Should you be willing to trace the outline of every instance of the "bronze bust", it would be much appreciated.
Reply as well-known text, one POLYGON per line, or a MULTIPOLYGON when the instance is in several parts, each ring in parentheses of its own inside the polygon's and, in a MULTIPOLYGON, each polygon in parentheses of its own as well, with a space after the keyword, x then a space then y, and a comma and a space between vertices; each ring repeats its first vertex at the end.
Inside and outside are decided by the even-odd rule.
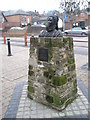
POLYGON ((48 24, 46 27, 46 30, 42 30, 39 35, 39 37, 62 37, 63 35, 61 31, 62 30, 58 30, 58 16, 52 15, 54 16, 50 16, 47 18, 48 24))

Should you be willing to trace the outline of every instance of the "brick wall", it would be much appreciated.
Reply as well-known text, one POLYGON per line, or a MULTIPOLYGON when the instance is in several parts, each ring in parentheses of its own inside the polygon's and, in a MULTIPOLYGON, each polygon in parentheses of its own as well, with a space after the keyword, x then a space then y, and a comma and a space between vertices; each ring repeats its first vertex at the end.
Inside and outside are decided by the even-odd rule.
POLYGON ((82 12, 82 13, 79 14, 76 18, 76 22, 83 21, 89 20, 88 19, 88 15, 87 14, 82 12))
POLYGON ((35 35, 39 35, 41 30, 45 30, 47 28, 39 27, 33 27, 29 26, 27 29, 27 33, 31 35, 34 34, 35 35))
POLYGON ((16 37, 23 36, 24 38, 25 32, 27 30, 8 30, 6 33, 7 38, 8 36, 12 37, 16 37))
POLYGON ((11 16, 6 16, 6 18, 8 21, 9 22, 15 22, 20 23, 23 24, 21 23, 28 24, 26 23, 31 22, 31 16, 25 15, 9 15, 11 16), (25 21, 21 20, 24 18, 27 20, 25 21))
POLYGON ((3 26, 3 27, 7 32, 7 28, 8 29, 12 27, 18 26, 19 27, 22 25, 26 25, 31 22, 31 16, 18 14, 19 15, 12 15, 6 16, 6 18, 8 22, 4 22, 2 26, 3 26), (24 17, 26 21, 23 21, 24 17))
POLYGON ((13 16, 15 15, 11 16, 6 16, 6 18, 8 21, 9 22, 20 22, 20 16, 18 15, 13 16))

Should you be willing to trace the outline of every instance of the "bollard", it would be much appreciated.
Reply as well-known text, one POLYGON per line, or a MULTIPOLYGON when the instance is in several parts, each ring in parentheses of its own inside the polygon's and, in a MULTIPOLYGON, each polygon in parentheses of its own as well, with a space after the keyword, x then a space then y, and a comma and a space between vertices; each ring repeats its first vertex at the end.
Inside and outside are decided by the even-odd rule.
POLYGON ((3 32, 4 44, 6 44, 6 37, 5 32, 3 32))
POLYGON ((25 39, 25 46, 27 46, 27 33, 25 31, 25 37, 24 35, 25 39))
POLYGON ((10 39, 7 39, 8 49, 8 56, 12 56, 11 51, 10 43, 10 39))

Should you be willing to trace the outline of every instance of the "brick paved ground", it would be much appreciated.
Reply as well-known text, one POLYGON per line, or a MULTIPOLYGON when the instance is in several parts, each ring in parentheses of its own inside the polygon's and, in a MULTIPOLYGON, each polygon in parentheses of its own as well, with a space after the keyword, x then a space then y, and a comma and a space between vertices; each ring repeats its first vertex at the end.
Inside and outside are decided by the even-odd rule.
POLYGON ((2 46, 0 44, 0 120, 2 117, 2 83, 1 79, 2 71, 2 55, 1 57, 2 50, 2 46))
POLYGON ((20 101, 20 102, 17 114, 17 118, 54 118, 67 117, 78 116, 82 118, 83 117, 85 117, 85 119, 88 115, 88 102, 86 98, 82 93, 80 89, 78 89, 78 95, 79 95, 76 100, 74 100, 72 104, 67 107, 66 109, 61 112, 58 111, 48 107, 39 103, 34 102, 36 101, 31 100, 28 98, 27 97, 27 85, 24 85, 23 91, 22 94, 20 101))
MULTIPOLYGON (((65 111, 59 112, 57 111, 40 104, 33 101, 27 98, 27 93, 26 95, 27 89, 27 84, 28 76, 27 78, 28 66, 29 48, 30 47, 25 47, 22 45, 12 45, 12 52, 13 56, 7 56, 7 45, 2 44, 2 43, 0 40, 0 46, 2 45, 2 48, 0 47, 0 54, 2 54, 2 62, 0 60, 0 69, 1 67, 2 64, 2 68, 0 72, 0 73, 2 76, 2 82, 0 78, 0 90, 2 87, 2 94, 0 91, 0 104, 2 98, 2 109, 1 108, 1 103, 0 106, 0 117, 7 117, 11 115, 11 117, 24 118, 28 117, 35 118, 42 117, 40 118, 52 117, 77 116, 79 115, 79 117, 87 117, 88 113, 88 102, 86 96, 85 98, 85 94, 82 93, 80 89, 82 88, 83 90, 82 84, 78 92, 79 94, 78 98, 70 105, 64 110, 65 111), (1 112, 1 110, 2 111, 2 115, 1 112), (23 88, 23 92, 22 90, 23 88), (13 115, 12 113, 13 111, 13 115), (20 86, 22 87, 19 87, 20 86)), ((87 69, 82 69, 82 66, 86 64, 87 62, 87 56, 81 55, 75 55, 76 65, 76 69, 77 77, 81 79, 80 80, 82 83, 84 87, 88 88, 88 73, 87 69)))
POLYGON ((22 82, 26 80, 27 80, 27 74, 28 58, 28 49, 27 47, 11 46, 12 50, 12 52, 13 56, 7 56, 8 52, 7 50, 7 46, 6 45, 2 45, 2 116, 4 117, 6 110, 10 101, 11 97, 13 93, 13 91, 17 82, 22 82))
POLYGON ((75 61, 76 61, 76 73, 77 73, 77 77, 80 78, 80 80, 82 80, 82 82, 84 83, 85 86, 88 88, 88 70, 87 70, 87 66, 85 66, 88 63, 88 57, 86 55, 80 55, 80 54, 75 55, 75 61), (85 67, 84 66, 85 66, 85 67))

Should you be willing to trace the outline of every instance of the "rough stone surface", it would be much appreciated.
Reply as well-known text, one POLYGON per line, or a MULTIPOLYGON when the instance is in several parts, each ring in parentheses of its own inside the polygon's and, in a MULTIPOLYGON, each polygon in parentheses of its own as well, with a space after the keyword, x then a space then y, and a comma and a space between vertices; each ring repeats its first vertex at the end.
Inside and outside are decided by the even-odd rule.
POLYGON ((73 51, 73 43, 72 38, 31 38, 30 43, 30 56, 29 61, 28 80, 28 96, 32 99, 41 103, 51 106, 56 109, 61 110, 63 109, 74 100, 77 94, 77 84, 75 68, 75 63, 73 51), (41 48, 45 50, 47 49, 48 51, 48 53, 44 52, 39 53, 39 49, 41 48), (48 61, 46 60, 45 59, 47 55, 48 57, 48 61), (38 55, 40 55, 42 59, 39 59, 38 55), (43 58, 44 56, 45 58, 43 58))

